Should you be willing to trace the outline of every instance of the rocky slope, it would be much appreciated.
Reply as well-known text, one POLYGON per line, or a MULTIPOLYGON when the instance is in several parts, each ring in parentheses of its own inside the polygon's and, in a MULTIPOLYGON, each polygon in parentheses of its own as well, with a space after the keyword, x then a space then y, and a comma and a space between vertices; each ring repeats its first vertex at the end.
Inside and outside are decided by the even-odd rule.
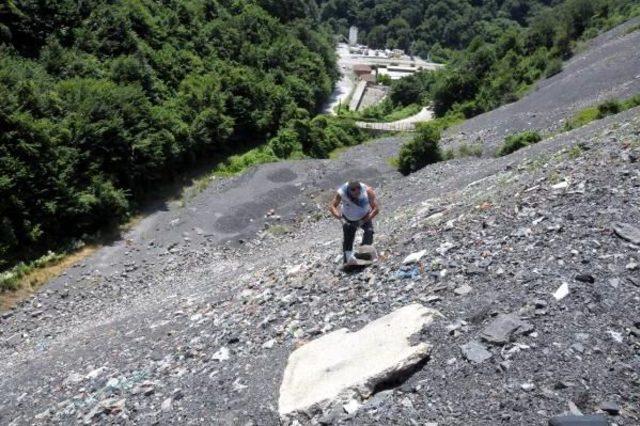
MULTIPOLYGON (((418 302, 443 314, 419 337, 434 347, 430 358, 414 375, 380 389, 349 414, 340 406, 306 412, 286 421, 302 423, 487 425, 502 424, 546 424, 548 417, 571 410, 585 413, 606 412, 613 424, 640 424, 640 248, 633 234, 640 225, 640 109, 635 109, 557 136, 506 157, 447 161, 403 179, 387 165, 387 158, 397 152, 398 138, 389 138, 356 147, 337 160, 266 164, 241 177, 217 182, 198 195, 153 214, 111 247, 106 247, 45 287, 37 296, 0 315, 0 424, 114 423, 119 424, 278 424, 278 390, 289 354, 303 343, 342 326, 354 330, 400 307, 418 302), (384 210, 377 224, 376 245, 385 253, 378 264, 359 274, 342 274, 337 265, 341 234, 338 222, 327 218, 324 209, 332 187, 353 175, 376 184, 384 210), (402 268, 405 255, 426 249, 421 269, 402 268), (558 301, 552 294, 566 282, 570 294, 558 301)), ((499 134, 510 123, 499 121, 499 134)))
POLYGON ((521 100, 473 118, 449 132, 449 144, 472 143, 481 143, 485 154, 493 155, 497 150, 506 136, 532 128, 548 135, 562 129, 565 120, 580 110, 609 99, 624 99, 640 92, 640 51, 636 46, 640 45, 640 33, 637 29, 640 20, 634 19, 588 42, 582 51, 565 63, 562 72, 537 84, 528 95, 521 100))

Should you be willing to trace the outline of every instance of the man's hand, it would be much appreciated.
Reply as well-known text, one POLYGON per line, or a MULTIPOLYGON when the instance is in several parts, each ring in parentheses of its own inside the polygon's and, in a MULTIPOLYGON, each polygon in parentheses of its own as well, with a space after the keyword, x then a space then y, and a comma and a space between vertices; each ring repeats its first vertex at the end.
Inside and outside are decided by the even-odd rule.
POLYGON ((376 195, 372 188, 368 186, 367 191, 369 201, 371 208, 370 212, 363 219, 363 221, 366 217, 366 220, 371 220, 377 216, 379 212, 379 206, 376 195))
POLYGON ((341 200, 340 194, 336 194, 336 195, 332 201, 329 206, 329 210, 332 215, 333 216, 337 219, 342 221, 342 215, 340 210, 339 207, 341 200))

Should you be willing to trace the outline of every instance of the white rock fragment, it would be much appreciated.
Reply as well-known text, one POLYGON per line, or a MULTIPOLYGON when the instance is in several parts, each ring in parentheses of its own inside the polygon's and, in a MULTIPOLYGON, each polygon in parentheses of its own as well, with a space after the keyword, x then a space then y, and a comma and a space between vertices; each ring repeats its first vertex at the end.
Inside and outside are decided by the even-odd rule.
POLYGON ((406 257, 403 261, 404 266, 405 265, 419 262, 424 255, 426 255, 427 251, 425 250, 420 250, 422 251, 412 253, 406 257))
POLYGON ((221 347, 217 352, 212 355, 212 359, 216 361, 225 361, 230 359, 230 354, 229 349, 225 347, 221 347))
POLYGON ((521 389, 527 392, 532 391, 534 388, 535 390, 535 385, 532 383, 524 383, 521 385, 521 389))
POLYGON ((558 183, 551 186, 551 188, 555 190, 559 190, 568 188, 569 184, 569 182, 565 180, 563 181, 558 183))
POLYGON ((458 295, 463 296, 469 294, 473 289, 470 285, 466 284, 463 284, 463 285, 455 289, 454 288, 454 293, 458 295))
POLYGON ((173 402, 171 397, 168 397, 162 402, 161 407, 161 411, 166 412, 171 411, 173 403, 172 405, 172 401, 173 402))
POLYGON ((86 379, 94 379, 101 375, 106 369, 106 367, 100 367, 98 368, 93 370, 86 375, 86 379))
POLYGON ((348 403, 343 405, 343 408, 346 413, 350 415, 358 411, 358 410, 361 406, 361 405, 357 400, 353 399, 351 399, 348 403))
POLYGON ((279 411, 281 416, 307 409, 322 402, 339 400, 343 402, 355 393, 365 398, 371 394, 378 383, 388 380, 409 369, 422 360, 430 353, 431 345, 423 342, 413 345, 408 339, 433 322, 434 317, 440 315, 437 311, 426 308, 419 304, 412 304, 395 311, 370 323, 359 331, 351 332, 345 328, 337 330, 301 346, 290 355, 280 388, 279 411))
POLYGON ((65 385, 72 384, 76 384, 82 382, 84 379, 84 377, 78 373, 73 372, 75 373, 72 373, 67 377, 63 383, 65 385))
POLYGON ((266 342, 262 344, 262 348, 267 349, 271 349, 275 345, 276 341, 275 339, 271 339, 266 342))
POLYGON ((569 288, 567 283, 565 282, 553 293, 553 297, 558 301, 559 301, 566 297, 569 293, 569 288))
POLYGON ((612 339, 618 343, 623 343, 623 335, 619 332, 617 332, 612 330, 608 330, 607 332, 612 338, 612 339))
POLYGON ((297 264, 299 265, 295 265, 287 269, 286 274, 289 277, 297 274, 302 270, 303 264, 297 264))

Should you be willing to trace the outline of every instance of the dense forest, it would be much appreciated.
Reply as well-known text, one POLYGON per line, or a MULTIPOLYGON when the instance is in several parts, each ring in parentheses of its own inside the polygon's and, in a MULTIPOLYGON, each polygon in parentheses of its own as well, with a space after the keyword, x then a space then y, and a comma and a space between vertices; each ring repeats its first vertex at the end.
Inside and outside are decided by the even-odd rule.
POLYGON ((373 48, 398 48, 425 58, 434 52, 437 56, 442 48, 463 49, 475 38, 479 35, 488 41, 497 39, 501 33, 511 27, 525 24, 529 18, 541 12, 544 7, 561 3, 561 0, 494 0, 482 1, 460 0, 443 0, 439 1, 419 0, 326 0, 321 2, 321 16, 333 29, 336 33, 346 34, 349 25, 356 25, 359 29, 359 41, 373 48))
POLYGON ((0 6, 0 270, 18 260, 33 258, 64 241, 97 231, 107 223, 120 221, 131 212, 139 196, 205 157, 223 157, 243 147, 262 144, 279 131, 303 124, 313 127, 309 119, 330 93, 336 76, 333 40, 329 33, 320 29, 314 0, 263 0, 247 1, 213 0, 6 0, 0 6))
POLYGON ((440 116, 451 113, 464 117, 470 117, 515 100, 529 89, 540 78, 550 76, 562 70, 562 61, 570 57, 578 44, 631 17, 640 15, 640 2, 636 0, 491 0, 482 2, 471 0, 329 0, 321 2, 321 16, 337 32, 345 34, 349 25, 358 25, 360 30, 360 41, 377 48, 400 48, 422 57, 444 62, 449 66, 439 72, 425 72, 393 83, 391 96, 373 112, 383 116, 393 109, 413 104, 433 104, 436 114, 440 116))

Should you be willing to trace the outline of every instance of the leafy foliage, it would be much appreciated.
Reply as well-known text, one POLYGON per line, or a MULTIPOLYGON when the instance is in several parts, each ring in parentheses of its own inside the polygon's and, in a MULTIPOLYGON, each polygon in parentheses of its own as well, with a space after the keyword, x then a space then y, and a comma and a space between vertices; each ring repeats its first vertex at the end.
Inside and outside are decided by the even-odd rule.
MULTIPOLYGON (((136 200, 161 181, 170 179, 199 159, 230 156, 248 145, 258 146, 283 129, 298 129, 300 119, 314 112, 329 94, 336 76, 332 39, 317 23, 317 7, 313 0, 161 0, 82 0, 12 0, 0 6, 0 212, 0 271, 19 260, 36 258, 61 241, 79 237, 125 218, 134 209, 136 200)), ((312 134, 301 139, 303 153, 319 156, 348 130, 341 127, 325 127, 307 118, 302 120, 312 134)))
POLYGON ((443 157, 439 147, 439 142, 441 135, 440 128, 435 124, 431 122, 427 122, 418 127, 414 138, 402 146, 398 158, 398 169, 402 174, 406 175, 420 169, 429 164, 441 161, 443 157))

